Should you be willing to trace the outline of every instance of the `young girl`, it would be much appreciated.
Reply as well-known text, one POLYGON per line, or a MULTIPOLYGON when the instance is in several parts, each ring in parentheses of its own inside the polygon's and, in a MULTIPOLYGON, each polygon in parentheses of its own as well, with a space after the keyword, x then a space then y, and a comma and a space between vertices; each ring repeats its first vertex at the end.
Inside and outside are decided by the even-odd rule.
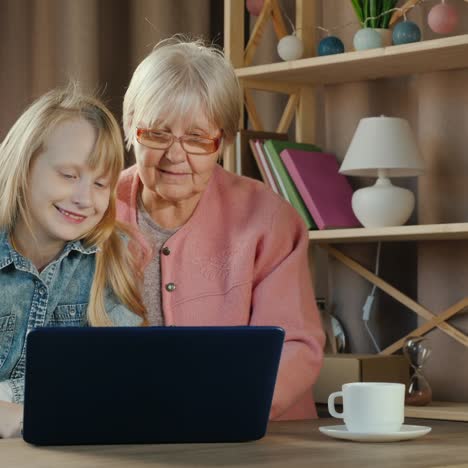
POLYGON ((78 326, 137 325, 141 323, 144 312, 137 285, 131 273, 133 265, 115 223, 116 184, 124 163, 123 148, 119 126, 108 110, 98 100, 81 94, 75 86, 64 90, 54 90, 39 98, 15 123, 0 146, 0 428, 0 436, 6 437, 17 433, 21 416, 24 387, 25 347, 27 333, 34 328, 48 326, 78 326))

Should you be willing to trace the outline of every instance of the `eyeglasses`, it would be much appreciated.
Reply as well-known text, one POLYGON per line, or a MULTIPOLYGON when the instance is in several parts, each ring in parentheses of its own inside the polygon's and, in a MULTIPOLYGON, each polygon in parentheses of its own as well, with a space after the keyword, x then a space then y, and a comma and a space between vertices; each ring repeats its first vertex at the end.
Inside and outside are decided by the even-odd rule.
POLYGON ((177 137, 170 132, 155 129, 155 130, 150 129, 136 128, 136 138, 139 143, 151 149, 166 150, 170 148, 176 140, 178 141, 185 152, 192 155, 208 155, 214 153, 219 149, 222 139, 222 134, 216 138, 205 137, 194 135, 182 135, 181 137, 177 137))

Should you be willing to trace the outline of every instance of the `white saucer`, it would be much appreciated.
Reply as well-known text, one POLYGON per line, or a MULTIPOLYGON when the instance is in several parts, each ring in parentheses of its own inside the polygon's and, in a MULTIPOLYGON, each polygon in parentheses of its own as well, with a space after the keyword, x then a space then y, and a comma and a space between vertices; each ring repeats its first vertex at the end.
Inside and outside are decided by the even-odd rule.
POLYGON ((347 430, 345 425, 337 425, 335 426, 323 426, 319 427, 320 432, 328 436, 339 439, 343 439, 361 442, 389 442, 413 439, 425 435, 431 431, 431 427, 414 425, 402 425, 401 430, 397 432, 385 433, 375 434, 377 433, 352 433, 347 430))

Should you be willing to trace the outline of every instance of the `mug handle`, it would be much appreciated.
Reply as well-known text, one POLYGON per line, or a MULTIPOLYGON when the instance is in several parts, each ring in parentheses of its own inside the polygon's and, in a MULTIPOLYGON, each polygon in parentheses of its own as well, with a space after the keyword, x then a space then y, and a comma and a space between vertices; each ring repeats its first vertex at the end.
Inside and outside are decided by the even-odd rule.
POLYGON ((328 410, 329 412, 333 417, 343 419, 343 412, 339 413, 336 411, 335 406, 335 399, 339 397, 343 397, 343 392, 341 391, 337 391, 339 392, 334 392, 329 396, 328 401, 328 410))

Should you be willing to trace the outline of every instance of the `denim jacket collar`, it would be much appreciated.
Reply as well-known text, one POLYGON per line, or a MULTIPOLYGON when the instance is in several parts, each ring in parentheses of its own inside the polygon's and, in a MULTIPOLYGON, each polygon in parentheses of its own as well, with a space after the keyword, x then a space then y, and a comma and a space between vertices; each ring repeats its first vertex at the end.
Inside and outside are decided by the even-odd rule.
MULTIPOLYGON (((0 230, 0 270, 14 262, 16 266, 19 264, 28 269, 28 265, 25 264, 25 259, 14 250, 10 244, 8 232, 4 230, 0 230)), ((60 261, 72 251, 74 250, 86 255, 93 254, 97 252, 99 248, 95 246, 85 247, 79 239, 75 241, 71 241, 66 244, 57 261, 60 261)))

